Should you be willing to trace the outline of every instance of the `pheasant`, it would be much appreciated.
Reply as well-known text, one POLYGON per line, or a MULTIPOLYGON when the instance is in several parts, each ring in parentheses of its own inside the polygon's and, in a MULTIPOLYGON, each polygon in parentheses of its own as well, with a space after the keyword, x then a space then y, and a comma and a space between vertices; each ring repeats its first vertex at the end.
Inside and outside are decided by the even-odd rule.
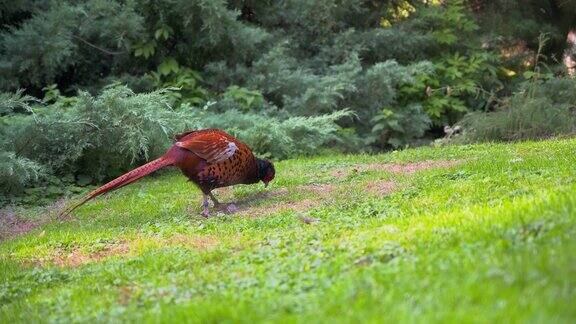
MULTIPOLYGON (((267 160, 256 158, 249 147, 244 143, 223 131, 218 129, 205 129, 186 132, 175 136, 175 142, 164 155, 121 176, 109 182, 85 196, 79 203, 64 211, 61 215, 67 215, 79 206, 96 197, 134 182, 147 175, 164 167, 173 166, 179 168, 186 177, 195 184, 203 192, 202 210, 201 214, 205 217, 210 217, 208 196, 213 202, 215 207, 222 207, 220 203, 212 193, 213 189, 240 184, 252 184, 262 181, 266 187, 275 178, 275 170, 273 164, 267 160)), ((229 204, 225 207, 230 213, 237 209, 233 204, 229 204)))

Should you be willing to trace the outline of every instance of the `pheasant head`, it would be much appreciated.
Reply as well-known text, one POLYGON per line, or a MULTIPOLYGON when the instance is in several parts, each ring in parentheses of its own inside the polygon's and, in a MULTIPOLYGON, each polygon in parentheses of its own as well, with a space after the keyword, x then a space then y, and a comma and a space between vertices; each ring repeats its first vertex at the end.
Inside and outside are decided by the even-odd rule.
POLYGON ((257 161, 258 169, 258 180, 263 182, 265 185, 265 187, 267 187, 269 182, 273 180, 275 176, 275 169, 273 164, 269 161, 264 159, 259 159, 258 157, 257 161))

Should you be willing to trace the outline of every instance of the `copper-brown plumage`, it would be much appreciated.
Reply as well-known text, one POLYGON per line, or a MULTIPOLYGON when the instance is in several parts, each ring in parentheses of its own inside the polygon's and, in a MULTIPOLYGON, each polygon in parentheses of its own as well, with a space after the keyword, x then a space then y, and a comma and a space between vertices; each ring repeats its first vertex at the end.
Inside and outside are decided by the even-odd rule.
MULTIPOLYGON (((161 168, 168 166, 178 167, 182 172, 186 176, 200 188, 204 195, 202 215, 209 216, 208 195, 213 201, 216 207, 220 204, 210 191, 214 189, 239 184, 251 184, 262 181, 267 185, 274 177, 275 171, 271 162, 256 158, 249 147, 241 141, 221 130, 215 129, 206 129, 183 133, 176 136, 176 143, 162 156, 113 180, 88 194, 77 204, 62 213, 67 214, 84 203, 98 196, 131 183, 161 168)), ((229 204, 229 210, 234 210, 234 206, 229 204)))

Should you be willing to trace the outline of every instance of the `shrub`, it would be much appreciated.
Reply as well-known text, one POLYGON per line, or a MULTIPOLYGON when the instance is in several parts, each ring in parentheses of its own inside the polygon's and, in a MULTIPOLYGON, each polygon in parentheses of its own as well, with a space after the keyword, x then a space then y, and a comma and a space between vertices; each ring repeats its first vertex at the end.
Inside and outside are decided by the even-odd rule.
POLYGON ((546 81, 538 81, 525 85, 525 89, 504 100, 496 111, 487 113, 475 112, 466 116, 460 123, 465 131, 456 141, 472 142, 483 141, 509 141, 546 138, 562 134, 574 134, 576 130, 576 79, 558 79, 554 78, 546 81))
POLYGON ((82 91, 70 107, 61 107, 58 100, 52 105, 34 108, 34 114, 6 118, 7 125, 2 140, 3 146, 7 151, 18 152, 18 156, 33 161, 46 167, 54 174, 72 174, 89 176, 99 180, 115 176, 149 157, 161 154, 168 144, 170 135, 191 125, 194 121, 185 119, 184 114, 172 110, 167 104, 167 99, 163 90, 145 94, 135 94, 126 87, 113 87, 103 91, 100 96, 96 97, 82 91))
MULTIPOLYGON (((0 177, 3 181, 0 185, 0 194, 19 193, 27 186, 33 185, 44 176, 46 175, 46 169, 38 163, 26 158, 17 156, 15 152, 0 152, 0 177)), ((0 206, 4 202, 0 199, 0 206)))
MULTIPOLYGON (((0 93, 0 117, 7 115, 11 115, 15 113, 26 113, 32 110, 30 106, 33 102, 38 101, 34 98, 27 95, 23 95, 23 90, 19 90, 14 93, 0 93)), ((0 123, 5 122, 0 119, 0 123)))
MULTIPOLYGON (((338 140, 339 127, 335 121, 352 114, 348 111, 338 111, 331 114, 309 117, 286 117, 241 112, 237 110, 229 110, 223 113, 213 112, 208 106, 204 109, 194 108, 184 103, 178 111, 168 106, 172 95, 166 91, 136 94, 126 87, 116 85, 105 89, 98 97, 83 91, 71 101, 56 97, 53 104, 41 105, 39 101, 16 94, 0 94, 0 106, 6 115, 0 117, 0 142, 0 175, 3 180, 0 184, 0 194, 13 195, 32 185, 45 185, 38 180, 44 181, 52 188, 66 185, 53 176, 83 185, 112 178, 152 158, 162 155, 171 143, 174 134, 188 130, 216 127, 226 130, 242 139, 259 154, 277 159, 281 159, 293 156, 313 154, 321 147, 338 140), (26 109, 27 114, 7 114, 16 109, 26 109), (35 106, 30 107, 29 102, 36 102, 35 106)), ((235 99, 242 100, 247 96, 258 97, 257 93, 247 92, 236 89, 235 99)))
POLYGON ((36 95, 43 89, 50 104, 59 92, 69 96, 77 87, 97 94, 106 83, 120 82, 137 91, 145 92, 169 87, 168 100, 177 111, 209 104, 215 112, 238 110, 247 113, 276 114, 283 117, 317 116, 347 109, 353 110, 358 118, 342 124, 366 139, 365 146, 382 149, 405 145, 426 134, 431 127, 437 128, 460 118, 463 113, 483 106, 484 97, 477 102, 477 89, 487 84, 494 85, 496 61, 481 48, 478 26, 463 0, 443 1, 292 0, 280 2, 183 0, 163 1, 136 0, 132 1, 106 0, 79 1, 35 2, 28 7, 20 3, 21 18, 8 14, 0 39, 0 71, 6 77, 0 81, 0 90, 23 86, 36 95), (425 66, 425 70, 417 71, 412 68, 425 66))
POLYGON ((259 91, 255 90, 250 90, 242 87, 234 86, 229 86, 222 96, 221 102, 225 102, 229 107, 234 107, 241 110, 245 112, 252 110, 261 109, 264 107, 264 99, 262 95, 259 91))
POLYGON ((345 117, 349 117, 353 115, 349 110, 339 111, 330 114, 311 117, 291 117, 286 119, 258 114, 245 114, 235 110, 229 110, 221 114, 201 113, 200 122, 205 128, 214 127, 224 129, 246 142, 258 154, 269 158, 280 159, 317 153, 318 149, 332 142, 339 140, 338 133, 340 128, 335 122, 345 117))
POLYGON ((364 124, 369 135, 365 136, 365 144, 370 144, 382 148, 392 147, 396 148, 406 145, 413 139, 423 135, 430 126, 430 120, 418 102, 413 102, 402 96, 401 89, 416 84, 415 74, 424 73, 430 70, 430 64, 426 62, 405 67, 392 60, 376 64, 369 69, 365 73, 359 80, 359 91, 349 103, 358 110, 356 111, 364 124))
POLYGON ((429 117, 425 114, 421 106, 417 102, 406 106, 399 110, 394 111, 389 109, 384 109, 371 120, 374 124, 371 131, 371 136, 366 138, 371 142, 378 143, 384 146, 390 145, 395 148, 398 148, 409 144, 415 138, 421 137, 431 124, 429 117))

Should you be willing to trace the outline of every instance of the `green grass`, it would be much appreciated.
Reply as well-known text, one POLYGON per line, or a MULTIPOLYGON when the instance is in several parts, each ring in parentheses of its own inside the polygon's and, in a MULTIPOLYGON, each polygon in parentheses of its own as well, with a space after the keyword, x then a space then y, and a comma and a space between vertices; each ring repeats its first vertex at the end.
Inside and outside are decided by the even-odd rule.
MULTIPOLYGON (((355 322, 576 322, 576 139, 550 141, 415 149, 380 155, 336 156, 278 162, 276 179, 268 190, 286 193, 254 200, 245 214, 200 218, 200 193, 177 172, 152 177, 92 202, 75 212, 76 220, 48 223, 25 235, 0 243, 0 323, 29 322, 105 322, 116 321, 145 322, 355 322), (410 175, 361 168, 370 163, 406 163, 429 160, 459 160, 455 166, 422 170, 410 175), (367 192, 365 187, 378 180, 396 182, 396 190, 384 197, 367 192), (307 207, 295 211, 276 207, 308 199, 317 201, 307 207), (331 191, 320 195, 307 189, 309 184, 330 184, 331 191), (332 176, 335 169, 352 170, 341 177, 332 176), (301 221, 302 216, 319 220, 311 225, 301 221), (257 209, 258 217, 248 216, 257 209)), ((236 187, 229 196, 237 200, 253 198, 265 190, 259 185, 236 187)), ((25 217, 40 217, 41 210, 28 210, 25 217)))

